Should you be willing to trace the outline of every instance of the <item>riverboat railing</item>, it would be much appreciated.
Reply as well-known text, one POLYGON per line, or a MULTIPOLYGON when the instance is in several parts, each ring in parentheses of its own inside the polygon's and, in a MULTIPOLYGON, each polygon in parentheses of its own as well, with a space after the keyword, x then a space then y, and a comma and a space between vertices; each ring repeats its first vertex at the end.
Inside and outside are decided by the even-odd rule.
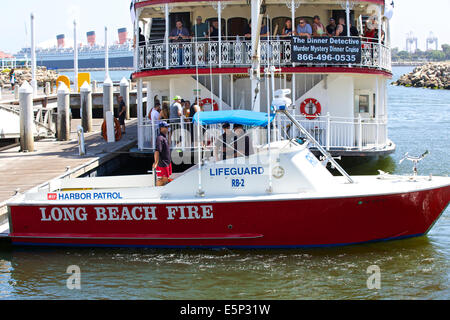
MULTIPOLYGON (((221 41, 216 40, 194 39, 167 43, 164 39, 149 41, 138 47, 138 71, 180 68, 206 68, 251 67, 252 41, 243 37, 224 37, 221 41)), ((292 43, 290 37, 271 37, 261 40, 261 62, 262 68, 270 63, 279 67, 307 66, 312 67, 346 67, 380 69, 391 73, 391 52, 390 48, 374 39, 357 37, 361 42, 361 62, 353 63, 346 58, 346 54, 333 54, 333 63, 327 63, 328 54, 324 54, 319 58, 324 63, 296 63, 292 63, 292 43)))
MULTIPOLYGON (((347 151, 377 151, 386 149, 389 142, 387 132, 387 118, 376 119, 335 117, 329 115, 319 116, 311 121, 302 115, 294 115, 295 119, 328 151, 338 150, 347 151)), ((196 126, 192 123, 190 118, 181 117, 180 119, 166 120, 169 124, 170 139, 172 148, 181 151, 191 150, 201 145, 206 150, 212 151, 216 141, 223 133, 220 125, 201 126, 201 137, 198 137, 196 126)), ((272 129, 273 141, 293 139, 303 136, 286 116, 278 115, 272 129)), ((159 121, 146 118, 141 126, 142 138, 141 149, 151 151, 155 150, 159 121)), ((266 128, 247 128, 251 136, 255 149, 267 144, 266 128)))

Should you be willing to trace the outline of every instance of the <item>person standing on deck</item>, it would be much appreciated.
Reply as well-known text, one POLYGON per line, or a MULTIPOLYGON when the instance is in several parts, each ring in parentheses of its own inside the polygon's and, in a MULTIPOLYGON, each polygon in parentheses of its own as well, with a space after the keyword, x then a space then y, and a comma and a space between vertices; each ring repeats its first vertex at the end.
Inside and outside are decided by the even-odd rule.
POLYGON ((202 17, 200 16, 198 16, 196 21, 197 23, 194 27, 194 35, 196 39, 196 41, 205 41, 208 35, 208 28, 207 24, 202 22, 202 17))
POLYGON ((234 144, 236 140, 236 135, 231 129, 231 125, 228 123, 224 123, 222 127, 223 129, 223 134, 219 136, 215 143, 214 153, 216 161, 220 161, 234 158, 235 153, 234 144))
POLYGON ((119 107, 119 112, 118 116, 122 131, 122 134, 126 134, 126 125, 125 127, 126 112, 127 112, 125 103, 122 96, 120 96, 118 97, 119 107))
POLYGON ((236 136, 234 143, 235 154, 235 158, 244 156, 247 157, 254 154, 254 150, 253 143, 250 136, 245 130, 243 125, 239 124, 235 124, 233 128, 234 132, 236 136))
POLYGON ((298 26, 297 27, 297 35, 303 37, 311 38, 313 31, 311 26, 307 23, 305 19, 301 18, 298 26))
POLYGON ((15 70, 13 69, 12 68, 9 74, 9 77, 11 86, 11 90, 14 91, 16 82, 15 70))
POLYGON ((170 108, 170 114, 169 116, 172 123, 179 123, 179 120, 182 115, 183 110, 182 105, 182 100, 180 96, 175 96, 174 98, 174 102, 170 108))
POLYGON ((154 155, 154 162, 153 167, 156 171, 158 180, 157 181, 156 186, 159 187, 167 185, 170 181, 170 177, 172 174, 172 165, 169 140, 168 141, 169 124, 163 121, 159 124, 160 132, 156 140, 156 147, 154 155))

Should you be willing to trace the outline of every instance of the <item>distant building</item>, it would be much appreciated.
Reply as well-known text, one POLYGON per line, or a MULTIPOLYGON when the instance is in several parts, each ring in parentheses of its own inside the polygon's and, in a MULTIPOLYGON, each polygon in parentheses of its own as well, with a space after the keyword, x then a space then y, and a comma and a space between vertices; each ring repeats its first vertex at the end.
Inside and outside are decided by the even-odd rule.
POLYGON ((14 58, 14 56, 10 54, 8 54, 4 52, 0 51, 0 59, 9 59, 14 58))

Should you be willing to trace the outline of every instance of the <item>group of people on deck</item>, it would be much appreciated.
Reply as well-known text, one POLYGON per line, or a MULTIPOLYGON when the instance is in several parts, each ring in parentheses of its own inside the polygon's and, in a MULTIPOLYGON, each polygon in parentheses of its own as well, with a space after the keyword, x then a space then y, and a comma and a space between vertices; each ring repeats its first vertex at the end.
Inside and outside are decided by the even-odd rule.
MULTIPOLYGON (((171 139, 171 129, 178 129, 182 116, 186 116, 192 119, 196 114, 204 110, 197 104, 197 100, 192 106, 189 101, 184 100, 179 96, 175 96, 172 104, 168 110, 166 108, 162 109, 159 100, 155 99, 155 105, 150 111, 148 117, 158 127, 156 142, 153 168, 156 172, 157 176, 157 186, 163 186, 167 184, 171 181, 172 170, 171 151, 170 143, 171 139)), ((231 130, 231 123, 224 123, 222 127, 224 133, 216 138, 214 145, 214 158, 218 161, 234 158, 243 157, 248 157, 254 153, 254 149, 251 137, 246 131, 243 125, 238 124, 234 124, 231 130)), ((192 132, 193 126, 186 128, 192 132)))
POLYGON ((203 107, 199 103, 197 98, 193 104, 188 100, 184 100, 179 96, 175 96, 172 105, 170 106, 166 103, 161 104, 158 98, 155 100, 153 109, 152 107, 148 114, 148 119, 152 121, 157 125, 164 121, 168 123, 179 123, 182 116, 186 118, 192 119, 197 112, 203 111, 203 107))
MULTIPOLYGON (((320 17, 316 15, 313 19, 313 23, 309 24, 305 18, 300 18, 299 23, 294 29, 293 24, 291 19, 286 19, 285 24, 280 35, 282 37, 296 36, 313 37, 319 37, 326 36, 331 37, 348 36, 357 37, 361 36, 369 38, 373 38, 377 37, 378 28, 372 24, 367 24, 363 35, 361 35, 356 27, 350 24, 350 34, 348 34, 348 29, 346 25, 346 19, 342 17, 336 21, 333 17, 329 19, 329 24, 326 26, 322 23, 320 17)), ((213 20, 210 25, 204 22, 201 16, 198 16, 192 33, 184 26, 182 20, 177 20, 175 29, 172 29, 169 35, 169 39, 173 41, 184 41, 194 38, 198 41, 215 40, 219 39, 219 27, 217 19, 213 20)), ((274 32, 268 29, 266 19, 263 19, 260 34, 263 40, 270 36, 274 32)), ((251 38, 251 20, 245 26, 240 35, 246 38, 251 38)))

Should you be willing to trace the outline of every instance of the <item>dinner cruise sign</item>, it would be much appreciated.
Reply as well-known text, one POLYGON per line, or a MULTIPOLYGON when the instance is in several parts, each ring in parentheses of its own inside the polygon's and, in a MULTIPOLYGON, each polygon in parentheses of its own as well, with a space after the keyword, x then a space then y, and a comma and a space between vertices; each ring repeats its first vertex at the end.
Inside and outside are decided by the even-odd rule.
POLYGON ((357 64, 361 63, 361 39, 353 37, 314 37, 310 38, 304 37, 294 37, 292 39, 292 53, 291 58, 293 63, 298 63, 302 64, 306 63, 311 64, 357 64))

